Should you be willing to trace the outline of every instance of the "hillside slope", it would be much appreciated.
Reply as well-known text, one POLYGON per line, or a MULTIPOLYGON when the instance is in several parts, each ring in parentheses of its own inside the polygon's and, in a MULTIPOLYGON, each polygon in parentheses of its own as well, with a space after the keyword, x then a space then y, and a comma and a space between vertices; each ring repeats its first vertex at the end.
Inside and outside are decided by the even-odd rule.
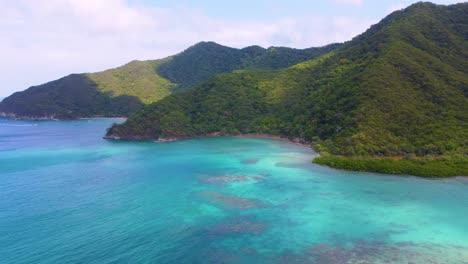
POLYGON ((266 49, 256 46, 249 47, 242 49, 229 48, 212 42, 201 42, 174 56, 158 60, 146 61, 133 61, 123 66, 98 73, 82 74, 75 74, 41 85, 32 87, 22 92, 15 93, 0 103, 0 114, 18 118, 45 118, 52 117, 60 119, 96 116, 125 116, 136 111, 146 104, 158 101, 172 93, 192 88, 216 74, 245 69, 276 69, 288 67, 297 63, 311 59, 333 50, 340 45, 335 44, 319 48, 313 48, 301 50, 288 48, 272 48, 266 49))
POLYGON ((102 93, 97 90, 96 84, 85 75, 81 74, 73 74, 63 78, 40 86, 31 87, 25 92, 18 92, 9 97, 5 98, 0 105, 0 112, 5 112, 3 115, 14 118, 41 119, 64 119, 80 117, 87 117, 100 115, 105 116, 123 116, 130 112, 134 112, 140 109, 144 106, 138 98, 126 95, 112 96, 106 93, 102 93))
POLYGON ((341 168, 426 176, 468 175, 467 149, 468 129, 468 7, 467 3, 448 6, 439 6, 428 3, 418 3, 402 11, 395 12, 339 49, 314 60, 308 61, 283 70, 271 71, 246 71, 217 76, 193 90, 167 97, 161 101, 148 106, 134 115, 125 124, 112 126, 107 133, 110 138, 142 139, 147 138, 181 138, 211 134, 265 133, 292 138, 301 138, 313 143, 323 155, 316 162, 341 168))

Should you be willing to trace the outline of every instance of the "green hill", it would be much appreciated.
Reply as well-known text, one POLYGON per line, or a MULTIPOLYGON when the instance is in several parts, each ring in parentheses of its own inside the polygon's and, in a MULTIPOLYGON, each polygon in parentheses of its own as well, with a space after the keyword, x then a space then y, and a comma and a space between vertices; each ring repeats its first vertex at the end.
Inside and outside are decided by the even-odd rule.
POLYGON ((0 105, 0 112, 4 112, 7 117, 14 117, 34 119, 38 118, 51 119, 55 118, 60 119, 94 116, 98 115, 109 116, 122 116, 130 112, 134 112, 144 106, 138 98, 126 95, 114 96, 104 93, 98 91, 96 84, 89 79, 86 75, 80 74, 73 74, 52 82, 39 86, 31 87, 27 91, 15 93, 11 96, 4 99, 0 105))
POLYGON ((166 63, 156 69, 157 73, 164 78, 178 85, 177 90, 184 90, 195 86, 217 74, 234 72, 235 70, 254 69, 269 70, 286 68, 295 64, 312 59, 331 51, 340 46, 339 44, 333 44, 318 48, 311 48, 302 50, 282 47, 273 47, 266 49, 256 46, 252 46, 242 49, 231 48, 222 46, 213 42, 201 42, 174 56, 166 63))
POLYGON ((446 6, 440 6, 428 3, 418 3, 402 11, 395 12, 362 34, 338 49, 319 58, 298 64, 287 69, 268 71, 245 71, 215 76, 194 89, 167 97, 146 107, 130 117, 126 123, 112 126, 107 133, 110 138, 136 139, 181 138, 212 134, 266 133, 291 138, 300 138, 312 143, 322 156, 314 162, 346 169, 427 176, 468 175, 467 141, 468 135, 468 3, 446 6))
POLYGON ((140 109, 146 104, 158 101, 172 93, 192 88, 216 74, 246 69, 276 69, 288 67, 297 63, 311 59, 326 53, 338 47, 338 43, 320 48, 313 48, 301 50, 288 48, 272 48, 266 49, 256 46, 249 47, 242 49, 229 48, 212 42, 201 42, 176 55, 164 59, 148 61, 133 61, 123 66, 98 73, 82 74, 75 74, 41 85, 32 87, 22 92, 15 93, 0 103, 0 114, 18 118, 53 118, 64 119, 81 117, 104 116, 126 116, 140 109))

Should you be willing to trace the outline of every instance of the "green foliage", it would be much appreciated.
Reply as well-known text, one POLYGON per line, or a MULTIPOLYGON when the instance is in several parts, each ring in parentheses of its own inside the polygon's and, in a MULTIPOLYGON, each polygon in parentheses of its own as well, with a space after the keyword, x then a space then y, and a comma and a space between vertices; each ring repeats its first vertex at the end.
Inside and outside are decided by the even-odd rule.
POLYGON ((133 61, 121 67, 97 73, 88 74, 88 77, 96 83, 99 91, 106 93, 110 93, 114 96, 126 95, 130 96, 134 96, 140 99, 143 103, 148 104, 159 100, 171 94, 175 84, 167 80, 155 73, 155 69, 161 65, 170 61, 170 57, 165 59, 153 61, 133 61))
MULTIPOLYGON (((107 134, 111 136, 129 137, 196 136, 217 132, 229 134, 258 132, 308 140, 321 152, 350 157, 363 157, 355 163, 369 170, 391 173, 395 168, 402 167, 394 172, 424 175, 444 175, 435 168, 447 169, 447 174, 454 175, 459 172, 453 169, 456 164, 466 163, 468 130, 468 59, 467 16, 468 4, 459 4, 446 7, 420 3, 392 14, 381 22, 340 48, 313 60, 301 63, 286 69, 263 71, 253 70, 215 76, 192 90, 170 96, 145 108, 129 118, 126 123, 112 127, 107 134), (393 161, 373 159, 377 157, 409 155, 424 157, 443 157, 449 161, 430 160, 431 165, 419 166, 421 161, 393 161), (179 131, 168 129, 164 117, 175 114, 180 126, 180 120, 186 122, 179 131), (454 156, 461 157, 454 163, 449 163, 454 156)), ((260 48, 251 47, 248 52, 261 54, 260 48)))
POLYGON ((229 73, 238 70, 248 69, 261 70, 269 70, 286 68, 295 64, 315 58, 339 47, 341 44, 334 44, 318 48, 311 48, 302 50, 282 47, 273 47, 266 49, 256 46, 247 47, 243 49, 238 49, 226 47, 213 42, 201 42, 174 56, 166 63, 161 64, 157 69, 157 73, 173 83, 176 83, 179 91, 191 88, 205 81, 216 74, 229 73))
POLYGON ((183 136, 191 133, 192 130, 190 126, 191 122, 190 117, 182 111, 173 111, 168 114, 162 117, 160 125, 160 131, 161 135, 178 136, 183 136))
POLYGON ((317 164, 329 166, 340 169, 359 171, 378 172, 376 173, 412 175, 427 177, 446 177, 468 175, 468 163, 465 158, 459 157, 437 157, 415 158, 398 159, 386 158, 358 157, 328 156, 314 158, 313 162, 317 164))

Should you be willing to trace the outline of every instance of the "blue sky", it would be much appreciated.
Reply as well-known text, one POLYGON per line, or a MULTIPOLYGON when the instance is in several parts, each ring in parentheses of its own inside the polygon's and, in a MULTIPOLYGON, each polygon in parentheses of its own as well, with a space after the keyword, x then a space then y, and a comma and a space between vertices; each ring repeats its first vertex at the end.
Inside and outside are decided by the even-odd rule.
MULTIPOLYGON (((249 45, 272 46, 287 46, 301 48, 324 45, 329 43, 346 41, 361 33, 393 11, 408 6, 417 1, 401 0, 290 0, 286 1, 246 0, 229 1, 211 0, 200 1, 190 0, 175 1, 145 0, 0 0, 0 70, 2 74, 0 78, 0 97, 5 97, 16 91, 24 90, 30 86, 44 83, 72 73, 93 72, 115 67, 135 59, 143 60, 161 58, 181 51, 197 42, 211 40, 227 46, 244 47, 249 45)), ((453 0, 437 0, 437 4, 450 4, 464 2, 453 0)))
MULTIPOLYGON (((131 0, 129 4, 141 4, 160 7, 173 8, 179 6, 202 10, 209 16, 238 19, 241 18, 249 18, 266 19, 282 17, 286 15, 305 16, 315 13, 329 15, 348 15, 352 14, 373 16, 378 15, 385 16, 389 8, 398 5, 406 6, 418 1, 403 0, 399 1, 391 0, 366 0, 362 1, 356 0, 332 1, 295 0, 244 0, 230 1, 208 0, 202 1, 188 0, 176 1, 148 0, 131 0)), ((446 4, 451 4, 463 1, 443 1, 436 1, 433 3, 446 4)))
POLYGON ((209 0, 201 1, 188 0, 173 2, 175 1, 164 1, 134 0, 131 4, 142 4, 170 8, 185 7, 202 10, 211 17, 234 19, 255 19, 266 20, 284 17, 285 16, 308 16, 312 14, 329 15, 362 15, 372 17, 378 15, 383 16, 388 13, 386 9, 381 7, 389 7, 397 3, 402 4, 409 1, 393 1, 389 0, 373 1, 313 1, 309 0, 283 1, 271 1, 264 0, 250 1, 246 0, 230 1, 209 0))

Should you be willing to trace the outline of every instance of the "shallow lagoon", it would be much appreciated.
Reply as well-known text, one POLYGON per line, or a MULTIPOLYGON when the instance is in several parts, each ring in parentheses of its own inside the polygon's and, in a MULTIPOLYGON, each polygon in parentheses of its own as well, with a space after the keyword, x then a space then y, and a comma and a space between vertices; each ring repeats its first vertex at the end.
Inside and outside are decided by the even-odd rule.
POLYGON ((413 177, 347 172, 317 166, 310 162, 315 153, 310 149, 285 142, 265 139, 229 138, 199 139, 165 143, 143 142, 109 142, 101 139, 106 127, 117 120, 94 119, 88 120, 56 122, 0 121, 0 254, 2 263, 430 263, 468 263, 468 178, 431 180, 413 177))

